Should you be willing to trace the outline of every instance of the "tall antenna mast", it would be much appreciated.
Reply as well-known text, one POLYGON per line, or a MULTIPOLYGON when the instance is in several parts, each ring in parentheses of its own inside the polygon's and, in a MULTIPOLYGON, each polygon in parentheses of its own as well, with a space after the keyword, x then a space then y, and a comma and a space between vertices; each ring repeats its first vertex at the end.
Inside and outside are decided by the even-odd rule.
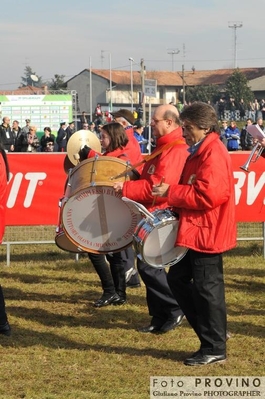
POLYGON ((169 54, 172 56, 172 71, 174 71, 174 55, 178 54, 180 51, 179 49, 175 48, 170 48, 166 50, 169 50, 168 53, 169 54))
POLYGON ((237 29, 242 27, 243 25, 243 23, 238 21, 232 21, 228 22, 228 27, 233 29, 234 31, 234 68, 237 68, 237 29))

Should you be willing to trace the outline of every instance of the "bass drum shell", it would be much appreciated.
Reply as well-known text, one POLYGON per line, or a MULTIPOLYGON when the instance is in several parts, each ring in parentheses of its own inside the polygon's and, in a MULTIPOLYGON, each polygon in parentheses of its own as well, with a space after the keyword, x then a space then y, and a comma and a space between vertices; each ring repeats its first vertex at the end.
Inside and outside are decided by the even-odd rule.
MULTIPOLYGON (((63 197, 59 202, 59 208, 58 223, 56 229, 55 242, 58 247, 63 250, 68 252, 77 253, 83 252, 83 250, 75 244, 67 237, 65 233, 63 228, 62 215, 62 210, 63 206, 66 201, 66 197, 63 197)), ((66 182, 66 194, 67 192, 67 180, 66 182)))
POLYGON ((128 166, 127 166, 126 162, 114 157, 102 156, 97 156, 83 161, 72 169, 69 174, 69 197, 82 190, 88 187, 101 185, 108 186, 113 186, 113 182, 118 182, 130 180, 136 180, 136 175, 130 170, 127 175, 123 177, 115 179, 112 179, 112 177, 125 172, 128 166))
POLYGON ((181 260, 186 254, 188 250, 187 248, 179 246, 175 247, 175 244, 178 232, 178 226, 179 224, 177 216, 171 211, 167 209, 159 210, 152 212, 154 219, 149 218, 141 220, 136 229, 133 236, 133 244, 138 257, 150 266, 157 268, 163 268, 172 266, 181 260))

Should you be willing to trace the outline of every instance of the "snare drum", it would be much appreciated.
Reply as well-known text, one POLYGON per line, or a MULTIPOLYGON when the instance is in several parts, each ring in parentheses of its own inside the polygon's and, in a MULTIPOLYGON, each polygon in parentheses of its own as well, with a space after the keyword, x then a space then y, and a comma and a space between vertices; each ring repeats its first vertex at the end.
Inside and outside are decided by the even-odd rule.
POLYGON ((113 188, 113 182, 120 181, 130 180, 133 176, 128 176, 117 179, 110 178, 124 172, 127 166, 125 162, 113 157, 102 156, 86 160, 81 163, 72 170, 69 177, 69 196, 63 205, 62 214, 63 230, 70 241, 83 250, 94 253, 101 253, 116 252, 126 248, 132 244, 133 237, 133 233, 140 220, 140 216, 132 211, 127 204, 121 200, 121 194, 116 193, 113 188))
POLYGON ((175 247, 178 230, 178 219, 170 209, 162 209, 152 212, 153 218, 142 219, 135 230, 133 237, 133 244, 138 257, 151 266, 158 268, 172 266, 181 260, 186 254, 188 249, 184 247, 175 247))

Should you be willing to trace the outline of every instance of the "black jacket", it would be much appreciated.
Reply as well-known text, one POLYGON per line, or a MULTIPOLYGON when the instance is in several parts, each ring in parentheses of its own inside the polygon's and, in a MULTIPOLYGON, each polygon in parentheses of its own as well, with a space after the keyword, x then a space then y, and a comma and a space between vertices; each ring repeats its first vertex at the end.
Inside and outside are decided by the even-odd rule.
POLYGON ((7 127, 2 124, 0 126, 0 140, 4 149, 4 150, 9 152, 12 145, 15 145, 15 138, 13 134, 12 130, 10 126, 7 126, 7 127))

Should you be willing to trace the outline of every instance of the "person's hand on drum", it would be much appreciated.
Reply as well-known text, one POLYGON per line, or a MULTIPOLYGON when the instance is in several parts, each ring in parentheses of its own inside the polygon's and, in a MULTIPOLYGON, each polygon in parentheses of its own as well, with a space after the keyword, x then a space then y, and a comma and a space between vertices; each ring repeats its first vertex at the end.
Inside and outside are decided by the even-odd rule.
POLYGON ((85 145, 83 146, 82 146, 78 154, 80 158, 80 161, 86 160, 88 157, 89 153, 91 149, 91 148, 86 145, 85 145))
POLYGON ((152 195, 155 196, 166 197, 169 188, 169 184, 163 183, 161 184, 153 185, 152 190, 152 195))
POLYGON ((123 186, 124 183, 122 182, 118 182, 114 183, 113 187, 115 192, 120 193, 118 192, 122 192, 123 186))

